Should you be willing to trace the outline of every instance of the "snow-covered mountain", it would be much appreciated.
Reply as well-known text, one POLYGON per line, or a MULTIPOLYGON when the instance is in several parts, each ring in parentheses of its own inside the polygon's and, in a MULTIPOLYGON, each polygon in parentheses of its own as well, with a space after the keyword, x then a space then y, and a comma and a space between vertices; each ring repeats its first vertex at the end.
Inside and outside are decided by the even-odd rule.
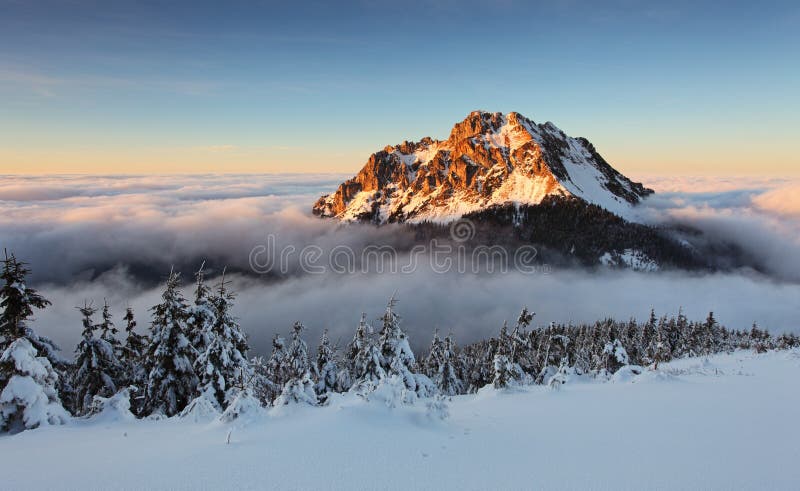
POLYGON ((515 112, 507 113, 475 111, 454 126, 448 139, 441 141, 426 137, 418 142, 404 142, 372 154, 366 164, 355 177, 342 183, 334 193, 320 198, 313 207, 314 214, 350 221, 394 222, 451 221, 465 214, 497 205, 536 205, 548 196, 573 197, 597 205, 624 218, 631 219, 633 206, 653 191, 633 182, 610 166, 587 139, 570 137, 550 122, 538 124, 515 112))

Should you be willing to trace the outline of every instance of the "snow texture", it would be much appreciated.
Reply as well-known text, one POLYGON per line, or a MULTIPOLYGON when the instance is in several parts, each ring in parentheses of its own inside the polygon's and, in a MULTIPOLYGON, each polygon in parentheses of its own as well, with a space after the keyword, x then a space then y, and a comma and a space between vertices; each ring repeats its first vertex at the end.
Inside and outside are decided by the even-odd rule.
POLYGON ((215 422, 199 424, 182 419, 121 421, 112 424, 90 420, 0 438, 0 470, 4 489, 27 490, 74 489, 388 489, 392 490, 565 489, 797 489, 800 428, 795 422, 800 393, 796 389, 800 368, 800 350, 756 354, 742 351, 705 358, 689 358, 662 364, 658 371, 626 366, 612 384, 572 377, 556 391, 544 386, 481 390, 479 394, 451 397, 445 421, 432 416, 426 404, 387 406, 385 402, 349 394, 333 394, 327 407, 293 405, 260 412, 244 425, 215 422))

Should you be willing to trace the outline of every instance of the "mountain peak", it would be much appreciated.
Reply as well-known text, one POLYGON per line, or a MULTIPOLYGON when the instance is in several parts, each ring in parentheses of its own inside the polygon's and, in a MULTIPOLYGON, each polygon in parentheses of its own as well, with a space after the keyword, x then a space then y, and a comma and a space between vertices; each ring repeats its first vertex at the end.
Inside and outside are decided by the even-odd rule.
POLYGON ((611 167, 596 151, 587 139, 569 137, 551 122, 539 125, 516 112, 504 114, 499 112, 473 111, 462 121, 455 124, 447 140, 441 141, 427 137, 417 142, 405 141, 372 154, 363 168, 355 177, 341 184, 335 193, 321 197, 314 206, 313 213, 326 217, 335 217, 345 220, 365 220, 377 223, 391 222, 446 221, 456 219, 466 213, 501 204, 538 204, 547 196, 573 197, 598 205, 625 218, 629 217, 632 206, 652 191, 631 181, 611 167))

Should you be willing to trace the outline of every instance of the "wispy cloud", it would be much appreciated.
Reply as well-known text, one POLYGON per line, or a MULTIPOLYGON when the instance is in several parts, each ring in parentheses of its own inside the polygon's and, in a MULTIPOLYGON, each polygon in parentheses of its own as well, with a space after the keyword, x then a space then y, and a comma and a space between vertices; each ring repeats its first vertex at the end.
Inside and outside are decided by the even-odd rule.
POLYGON ((193 150, 206 151, 216 153, 230 152, 238 149, 237 145, 227 144, 223 144, 221 145, 212 145, 206 146, 192 147, 193 150))
POLYGON ((131 90, 161 90, 188 95, 208 95, 219 88, 219 83, 196 79, 185 79, 150 77, 115 77, 89 74, 80 76, 64 75, 52 75, 45 72, 33 69, 7 68, 0 68, 0 84, 14 85, 42 96, 53 97, 58 96, 61 90, 108 88, 131 90))

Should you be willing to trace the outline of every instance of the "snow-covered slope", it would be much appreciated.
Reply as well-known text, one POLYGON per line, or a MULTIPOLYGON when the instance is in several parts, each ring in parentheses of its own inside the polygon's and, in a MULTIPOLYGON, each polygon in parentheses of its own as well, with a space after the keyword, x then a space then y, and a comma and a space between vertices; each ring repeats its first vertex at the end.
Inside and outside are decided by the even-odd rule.
POLYGON ((327 407, 282 408, 247 424, 196 423, 185 420, 149 421, 105 417, 0 437, 0 477, 3 489, 296 489, 403 489, 469 490, 504 489, 796 489, 800 478, 800 427, 796 420, 799 403, 800 352, 796 350, 756 355, 746 352, 675 361, 637 376, 623 369, 609 383, 572 381, 555 391, 539 385, 501 393, 492 389, 452 399, 449 419, 432 421, 421 407, 390 409, 378 401, 368 403, 356 397, 341 397, 327 407))
POLYGON ((517 113, 504 114, 474 111, 463 121, 455 125, 448 140, 440 141, 425 138, 418 142, 405 142, 373 154, 357 176, 341 184, 335 193, 321 197, 312 209, 318 215, 346 220, 369 220, 377 223, 392 222, 449 221, 470 212, 496 205, 513 204, 538 204, 547 196, 575 197, 600 206, 625 218, 633 218, 632 207, 652 191, 631 181, 611 167, 586 139, 569 137, 552 123, 537 124, 517 113))

